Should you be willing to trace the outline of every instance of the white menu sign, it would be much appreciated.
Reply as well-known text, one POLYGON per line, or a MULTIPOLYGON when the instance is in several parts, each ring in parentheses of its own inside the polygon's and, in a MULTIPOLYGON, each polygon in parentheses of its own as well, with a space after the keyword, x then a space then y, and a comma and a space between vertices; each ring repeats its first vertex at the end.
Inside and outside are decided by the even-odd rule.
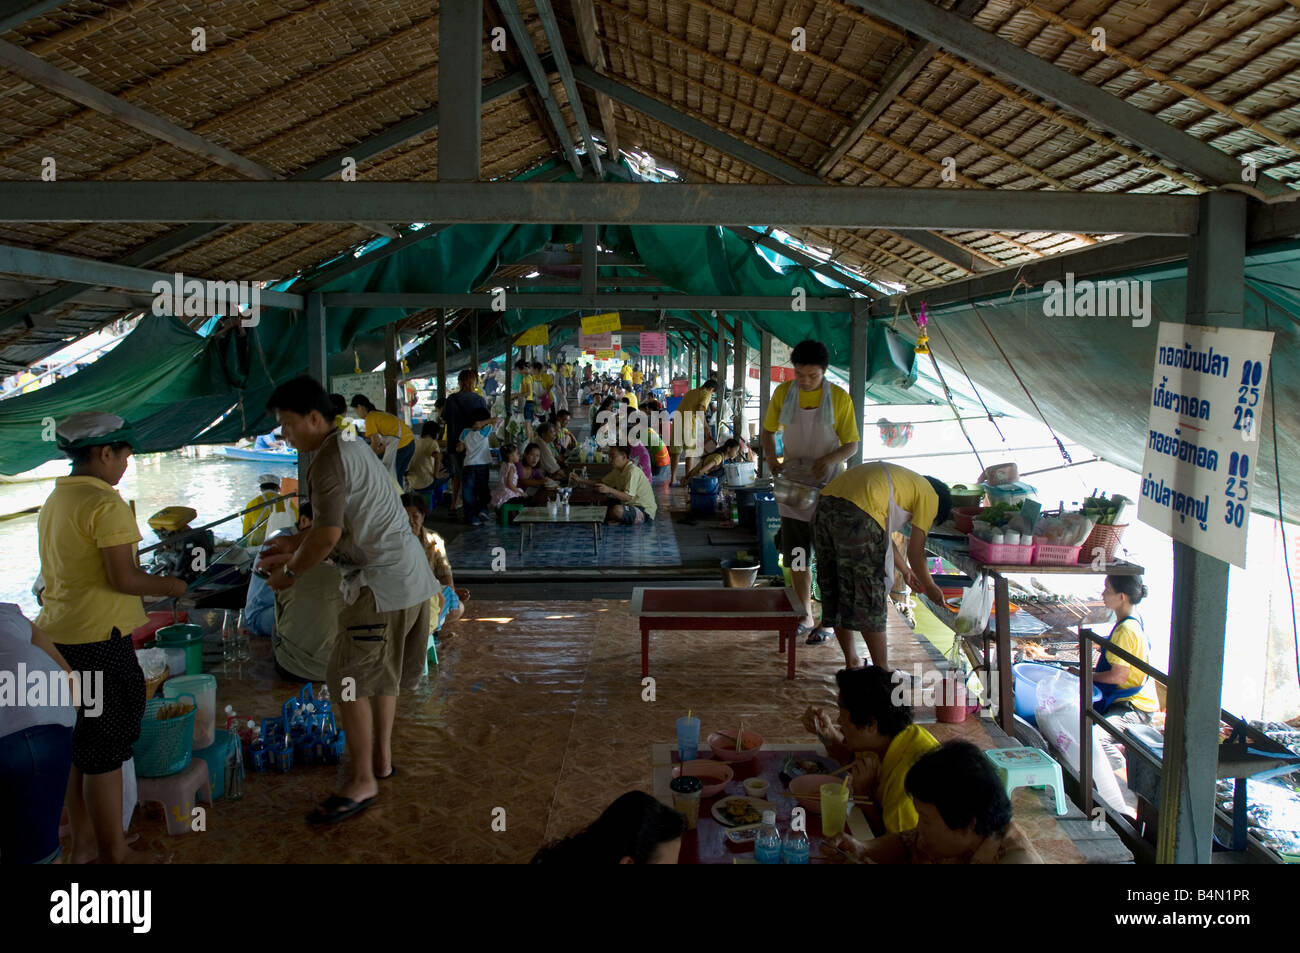
POLYGON ((1206 554, 1245 569, 1247 525, 1255 489, 1256 464, 1259 451, 1258 431, 1274 333, 1161 322, 1159 326, 1138 519, 1206 554))

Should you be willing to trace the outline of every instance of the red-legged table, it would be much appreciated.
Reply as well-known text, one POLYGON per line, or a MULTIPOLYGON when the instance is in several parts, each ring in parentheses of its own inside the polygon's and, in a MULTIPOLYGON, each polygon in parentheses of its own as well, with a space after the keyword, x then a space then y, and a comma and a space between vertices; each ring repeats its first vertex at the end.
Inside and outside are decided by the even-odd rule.
POLYGON ((653 630, 738 631, 777 630, 779 634, 778 652, 788 652, 787 679, 795 678, 796 629, 802 616, 802 608, 791 588, 723 589, 646 588, 638 587, 633 590, 631 613, 640 624, 643 678, 649 675, 649 634, 653 630))

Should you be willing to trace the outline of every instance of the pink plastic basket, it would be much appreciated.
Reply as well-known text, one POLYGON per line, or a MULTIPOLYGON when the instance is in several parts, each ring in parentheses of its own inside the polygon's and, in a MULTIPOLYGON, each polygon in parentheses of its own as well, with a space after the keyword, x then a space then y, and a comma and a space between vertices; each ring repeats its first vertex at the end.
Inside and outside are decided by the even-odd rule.
POLYGON ((968 538, 969 542, 969 552, 972 558, 985 565, 1031 564, 1035 548, 1033 544, 1021 545, 991 544, 971 534, 968 538))
POLYGON ((1038 541, 1043 538, 1035 537, 1033 563, 1048 565, 1072 565, 1078 562, 1081 546, 1068 546, 1051 544, 1038 541))

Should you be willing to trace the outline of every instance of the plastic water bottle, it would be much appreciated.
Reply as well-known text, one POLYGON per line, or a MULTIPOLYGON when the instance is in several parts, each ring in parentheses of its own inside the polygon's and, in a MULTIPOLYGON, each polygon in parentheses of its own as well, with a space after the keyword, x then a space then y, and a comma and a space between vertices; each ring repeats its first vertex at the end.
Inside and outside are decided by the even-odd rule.
POLYGON ((777 864, 781 862, 782 856, 782 845, 781 838, 776 826, 776 816, 775 811, 764 811, 761 816, 762 826, 755 841, 755 858, 759 864, 777 864))
POLYGON ((787 834, 781 847, 781 863, 786 864, 810 864, 810 847, 808 838, 804 830, 796 830, 792 828, 787 834))
POLYGON ((242 754, 242 744, 238 736, 234 735, 230 740, 225 767, 226 774, 225 797, 230 800, 238 800, 243 797, 242 784, 244 773, 244 766, 242 754))

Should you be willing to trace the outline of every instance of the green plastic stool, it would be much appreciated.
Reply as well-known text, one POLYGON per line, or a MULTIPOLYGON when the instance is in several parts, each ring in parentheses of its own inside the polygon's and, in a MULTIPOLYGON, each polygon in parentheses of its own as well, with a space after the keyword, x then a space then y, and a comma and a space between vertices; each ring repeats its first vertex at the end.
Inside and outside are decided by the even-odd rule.
POLYGON ((1003 782, 1008 797, 1015 788, 1025 786, 1036 787, 1045 786, 1053 789, 1058 817, 1068 814, 1068 803, 1066 799, 1061 766, 1043 751, 1033 747, 1008 748, 985 750, 984 755, 992 763, 1003 782))
POLYGON ((511 513, 517 513, 523 511, 523 505, 518 503, 506 502, 499 507, 499 524, 502 528, 508 526, 511 513))

